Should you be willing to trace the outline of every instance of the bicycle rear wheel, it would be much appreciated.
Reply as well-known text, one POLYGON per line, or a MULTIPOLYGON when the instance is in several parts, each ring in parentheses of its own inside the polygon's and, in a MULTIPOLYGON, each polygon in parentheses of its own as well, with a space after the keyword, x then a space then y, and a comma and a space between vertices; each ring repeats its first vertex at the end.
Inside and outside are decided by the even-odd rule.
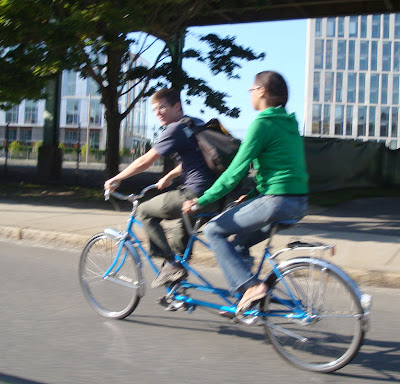
POLYGON ((80 261, 79 272, 80 283, 84 295, 90 305, 96 312, 105 317, 120 319, 129 315, 134 311, 138 304, 141 296, 140 291, 142 282, 141 273, 133 256, 125 245, 122 248, 118 261, 110 273, 106 277, 105 274, 116 258, 118 251, 118 246, 117 239, 113 236, 104 233, 100 233, 92 237, 83 250, 80 261), (119 268, 120 262, 125 258, 121 267, 119 268))
POLYGON ((361 346, 364 336, 362 320, 363 312, 358 296, 345 277, 338 274, 326 264, 313 260, 313 262, 292 263, 282 268, 281 273, 284 279, 278 279, 275 275, 271 275, 268 283, 271 289, 271 294, 264 300, 264 312, 272 311, 265 320, 267 336, 277 351, 291 363, 304 369, 319 372, 332 372, 348 364, 357 353, 361 346), (293 298, 301 303, 301 315, 288 309, 293 306, 293 298), (292 312, 293 317, 285 317, 273 316, 274 311, 292 312), (294 297, 289 296, 286 284, 294 297))

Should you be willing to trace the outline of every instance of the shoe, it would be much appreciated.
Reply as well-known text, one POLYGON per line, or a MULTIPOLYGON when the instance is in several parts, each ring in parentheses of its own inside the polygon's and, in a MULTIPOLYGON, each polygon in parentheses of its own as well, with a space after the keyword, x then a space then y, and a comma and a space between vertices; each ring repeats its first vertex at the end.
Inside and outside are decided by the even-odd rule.
POLYGON ((186 269, 178 265, 176 265, 166 262, 163 267, 161 271, 154 281, 150 284, 152 288, 157 288, 166 284, 180 280, 186 278, 188 275, 186 269))
POLYGON ((262 282, 262 284, 254 286, 248 289, 245 293, 237 306, 236 315, 237 315, 241 314, 245 312, 257 302, 262 299, 267 295, 267 288, 262 282))

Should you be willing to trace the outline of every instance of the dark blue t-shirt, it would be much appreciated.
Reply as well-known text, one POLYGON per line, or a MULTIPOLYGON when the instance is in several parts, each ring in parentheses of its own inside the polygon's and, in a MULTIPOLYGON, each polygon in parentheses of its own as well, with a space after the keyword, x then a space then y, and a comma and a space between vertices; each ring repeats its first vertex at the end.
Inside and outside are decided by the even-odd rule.
MULTIPOLYGON (((165 156, 170 154, 174 154, 182 164, 182 173, 185 187, 196 194, 201 194, 213 184, 215 178, 206 164, 201 151, 198 146, 197 141, 192 130, 185 124, 180 121, 168 124, 153 148, 161 155, 165 156)), ((205 124, 202 120, 195 118, 191 118, 194 125, 198 126, 205 124)))

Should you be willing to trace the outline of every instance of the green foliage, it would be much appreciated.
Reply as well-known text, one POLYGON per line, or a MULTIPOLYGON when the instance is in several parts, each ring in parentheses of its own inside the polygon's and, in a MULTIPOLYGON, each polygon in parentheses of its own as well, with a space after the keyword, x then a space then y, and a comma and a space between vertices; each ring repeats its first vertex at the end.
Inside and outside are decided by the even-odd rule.
POLYGON ((9 151, 11 154, 21 151, 21 145, 18 141, 14 141, 9 144, 9 151))
POLYGON ((62 152, 65 152, 65 148, 64 144, 60 142, 58 146, 59 150, 60 148, 62 152))
POLYGON ((43 142, 41 141, 36 141, 34 144, 33 149, 35 154, 37 154, 39 150, 39 147, 42 146, 43 142))
POLYGON ((81 146, 80 154, 83 156, 84 155, 86 155, 86 151, 88 150, 89 155, 92 151, 92 149, 90 145, 85 144, 81 146))

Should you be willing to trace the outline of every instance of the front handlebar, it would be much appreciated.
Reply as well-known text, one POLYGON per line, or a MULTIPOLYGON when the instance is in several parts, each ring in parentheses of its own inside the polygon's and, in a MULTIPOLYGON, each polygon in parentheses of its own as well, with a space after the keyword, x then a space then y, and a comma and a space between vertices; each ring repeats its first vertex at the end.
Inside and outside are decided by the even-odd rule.
POLYGON ((114 197, 120 200, 124 200, 132 202, 142 198, 149 190, 155 189, 157 188, 157 184, 153 184, 144 188, 140 193, 135 195, 136 194, 125 195, 121 193, 117 192, 110 192, 110 190, 109 189, 105 190, 104 195, 105 201, 109 200, 110 196, 114 197))

